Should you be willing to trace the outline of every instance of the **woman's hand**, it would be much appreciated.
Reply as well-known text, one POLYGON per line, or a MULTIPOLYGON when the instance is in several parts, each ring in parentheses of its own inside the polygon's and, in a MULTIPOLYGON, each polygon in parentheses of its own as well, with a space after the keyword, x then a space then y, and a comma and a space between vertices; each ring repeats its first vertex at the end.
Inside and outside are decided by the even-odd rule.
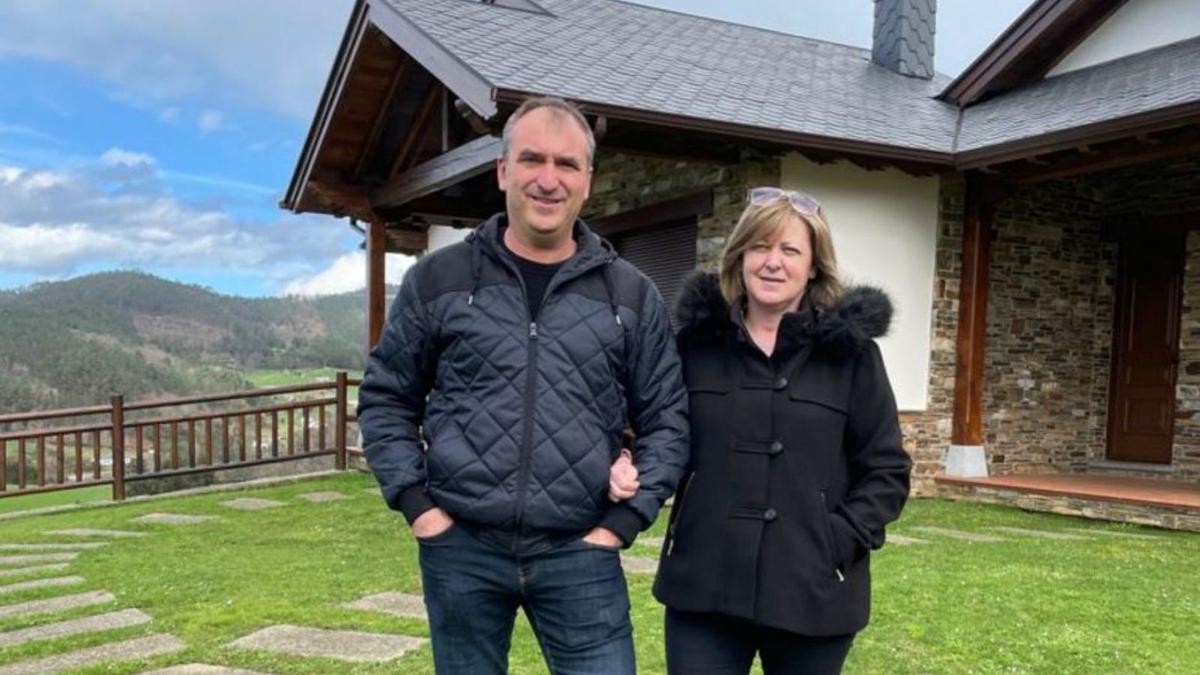
POLYGON ((638 471, 632 461, 632 454, 627 448, 623 448, 620 455, 610 469, 610 476, 608 498, 613 502, 617 502, 631 498, 635 495, 640 486, 638 479, 638 471))

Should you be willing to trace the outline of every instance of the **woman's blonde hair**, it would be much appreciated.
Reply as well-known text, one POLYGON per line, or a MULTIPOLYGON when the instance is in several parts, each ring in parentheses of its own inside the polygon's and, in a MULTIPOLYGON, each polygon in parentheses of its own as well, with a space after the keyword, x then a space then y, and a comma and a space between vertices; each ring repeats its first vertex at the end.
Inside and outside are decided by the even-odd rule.
POLYGON ((793 207, 786 192, 778 198, 763 204, 748 204, 729 236, 722 252, 719 268, 719 278, 721 291, 727 302, 732 304, 745 293, 743 282, 743 260, 745 252, 756 243, 763 241, 774 242, 791 219, 797 219, 807 226, 811 239, 815 277, 808 281, 805 294, 817 309, 828 309, 838 301, 845 291, 838 272, 835 252, 829 226, 819 208, 811 215, 803 214, 793 207))

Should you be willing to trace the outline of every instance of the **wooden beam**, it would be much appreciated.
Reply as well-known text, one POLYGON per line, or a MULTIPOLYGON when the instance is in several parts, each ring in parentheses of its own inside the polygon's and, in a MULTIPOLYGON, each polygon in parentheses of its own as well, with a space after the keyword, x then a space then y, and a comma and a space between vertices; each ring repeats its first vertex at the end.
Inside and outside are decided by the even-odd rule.
POLYGON ((375 115, 371 130, 362 146, 359 158, 352 173, 351 183, 358 183, 369 162, 371 149, 375 147, 388 121, 388 114, 396 92, 408 68, 410 61, 403 53, 400 62, 393 73, 386 93, 375 115))
POLYGON ((1000 176, 1011 182, 1024 184, 1064 178, 1131 165, 1200 153, 1200 125, 1155 137, 1158 142, 1148 144, 1137 137, 1107 144, 1102 148, 1091 147, 1090 152, 1070 155, 1051 161, 1045 166, 1001 166, 1000 176))
POLYGON ((366 329, 367 343, 366 348, 368 352, 378 344, 383 329, 386 306, 386 287, 385 283, 387 235, 385 223, 380 220, 369 221, 367 228, 366 249, 367 256, 366 281, 367 303, 366 329))
POLYGON ((590 220, 589 227, 600 236, 610 236, 653 225, 689 218, 697 218, 713 213, 713 195, 710 188, 701 191, 670 199, 620 213, 590 220))
POLYGON ((428 231, 423 229, 416 229, 392 227, 387 230, 386 250, 390 253, 398 253, 412 255, 420 255, 428 250, 428 231))
POLYGON ((451 151, 405 171, 371 193, 372 207, 378 210, 398 207, 418 198, 437 192, 447 187, 486 172, 493 167, 500 153, 501 139, 493 136, 484 136, 469 142, 451 151))
POLYGON ((329 211, 337 215, 350 216, 366 222, 378 218, 372 207, 366 189, 359 186, 348 185, 325 178, 315 178, 309 181, 308 188, 325 204, 329 211))
POLYGON ((987 180, 976 174, 968 174, 966 192, 956 346, 957 355, 952 423, 952 445, 979 446, 983 444, 982 410, 987 311, 989 288, 991 230, 996 196, 988 190, 987 180))
POLYGON ((431 118, 440 94, 441 86, 435 81, 431 89, 427 94, 414 118, 408 133, 399 147, 390 170, 388 174, 389 178, 396 176, 407 163, 411 154, 416 146, 418 140, 422 137, 431 118))

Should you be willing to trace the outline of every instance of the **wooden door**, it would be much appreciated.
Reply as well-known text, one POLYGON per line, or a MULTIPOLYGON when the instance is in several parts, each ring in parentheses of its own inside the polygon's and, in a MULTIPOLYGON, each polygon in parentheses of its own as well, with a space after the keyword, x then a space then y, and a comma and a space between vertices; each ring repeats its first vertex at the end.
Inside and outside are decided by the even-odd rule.
POLYGON ((1110 460, 1170 464, 1172 452, 1176 378, 1185 246, 1185 233, 1173 233, 1149 236, 1142 233, 1121 242, 1119 254, 1107 455, 1110 460))

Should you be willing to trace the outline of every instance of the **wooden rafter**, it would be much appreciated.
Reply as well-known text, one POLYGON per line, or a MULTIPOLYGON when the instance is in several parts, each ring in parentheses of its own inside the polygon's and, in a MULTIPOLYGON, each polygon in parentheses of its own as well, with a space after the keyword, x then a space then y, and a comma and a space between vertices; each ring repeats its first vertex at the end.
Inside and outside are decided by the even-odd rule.
POLYGON ((377 111, 368 136, 362 147, 362 151, 356 163, 352 174, 351 183, 358 183, 368 164, 368 160, 372 157, 371 148, 375 147, 386 125, 390 108, 399 85, 403 78, 412 59, 402 54, 400 62, 393 73, 386 92, 377 111))
POLYGON ((1007 181, 1018 183, 1031 183, 1064 178, 1141 163, 1200 153, 1200 125, 1174 131, 1170 133, 1162 132, 1152 137, 1140 134, 1133 137, 1100 145, 1084 145, 1074 150, 1041 157, 1039 162, 1026 161, 994 165, 990 168, 1007 181), (1153 138, 1155 142, 1147 143, 1145 138, 1153 138))
POLYGON ((491 169, 500 153, 501 139, 491 136, 483 136, 401 173, 371 193, 371 202, 374 209, 386 209, 399 207, 411 201, 438 191, 467 179, 481 174, 491 169))
POLYGON ((435 83, 422 102, 407 135, 400 146, 388 174, 389 178, 396 176, 409 162, 409 157, 416 146, 419 139, 423 136, 441 94, 442 85, 435 83))

